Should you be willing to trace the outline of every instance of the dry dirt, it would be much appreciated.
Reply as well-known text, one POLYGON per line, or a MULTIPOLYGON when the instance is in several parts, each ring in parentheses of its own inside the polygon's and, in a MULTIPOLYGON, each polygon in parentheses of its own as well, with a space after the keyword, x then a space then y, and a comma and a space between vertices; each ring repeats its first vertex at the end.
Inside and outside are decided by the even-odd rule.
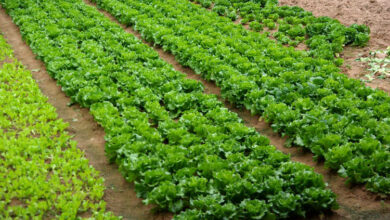
MULTIPOLYGON (((390 219, 390 201, 384 201, 382 202, 378 196, 367 191, 361 186, 350 187, 345 185, 345 179, 330 171, 324 168, 323 164, 314 162, 312 158, 312 154, 296 147, 290 148, 283 147, 286 140, 287 139, 272 131, 268 123, 265 122, 257 116, 252 116, 249 111, 235 108, 233 105, 220 98, 220 100, 231 110, 235 112, 244 120, 246 125, 254 128, 262 134, 266 135, 271 141, 271 143, 283 152, 291 154, 292 160, 304 163, 310 166, 314 167, 315 171, 322 174, 325 180, 329 183, 329 187, 338 195, 338 201, 340 205, 340 209, 333 213, 328 214, 324 216, 317 216, 312 218, 319 219, 390 219)), ((205 92, 211 94, 216 94, 220 97, 220 89, 213 83, 204 80, 191 69, 183 66, 178 63, 173 55, 164 51, 159 47, 143 40, 143 42, 154 48, 154 50, 158 52, 161 58, 172 65, 177 70, 186 74, 188 78, 194 79, 202 82, 205 86, 205 92)), ((127 32, 132 34, 142 40, 140 34, 132 28, 121 25, 127 32)), ((114 17, 105 11, 100 10, 104 15, 114 22, 119 23, 114 17)), ((96 5, 87 0, 84 1, 87 3, 94 6, 96 5)))
MULTIPOLYGON (((75 135, 75 140, 79 142, 79 147, 85 151, 86 156, 94 167, 101 172, 101 174, 106 180, 106 184, 107 188, 104 199, 106 200, 108 209, 118 215, 124 216, 124 219, 168 219, 172 216, 167 213, 155 215, 150 212, 150 206, 143 205, 140 199, 136 198, 133 185, 125 182, 118 171, 117 167, 108 163, 104 155, 104 131, 96 123, 90 115, 87 109, 82 109, 77 106, 67 107, 69 100, 56 84, 55 80, 51 79, 47 73, 42 62, 35 59, 33 54, 29 47, 22 40, 18 28, 13 24, 9 16, 5 15, 5 11, 0 9, 0 28, 4 33, 4 35, 15 51, 17 57, 29 70, 39 69, 39 71, 33 72, 33 76, 37 81, 44 94, 49 97, 49 102, 56 107, 58 113, 61 118, 70 123, 70 132, 75 135)), ((338 201, 340 205, 340 209, 332 213, 321 216, 314 216, 313 219, 390 219, 390 201, 384 201, 382 202, 378 196, 368 192, 361 186, 349 187, 344 184, 344 179, 324 168, 323 164, 314 162, 310 153, 306 152, 299 148, 284 148, 285 139, 272 131, 268 124, 261 120, 256 116, 252 116, 248 111, 237 109, 225 101, 226 106, 233 111, 238 113, 243 119, 246 125, 256 128, 259 132, 267 136, 276 147, 283 152, 291 154, 292 160, 301 162, 311 166, 318 172, 322 174, 332 190, 338 195, 338 201)), ((153 47, 159 53, 161 58, 173 65, 175 69, 184 73, 190 78, 201 81, 205 86, 205 92, 220 95, 220 89, 216 87, 214 83, 207 82, 203 80, 190 69, 182 66, 176 61, 173 55, 165 52, 160 47, 153 47)), ((140 38, 140 35, 131 28, 121 25, 126 31, 140 38)), ((112 16, 105 12, 100 11, 113 21, 117 22, 112 16)), ((372 39, 370 45, 376 40, 372 39)), ((89 1, 85 1, 89 4, 92 5, 89 1)), ((301 2, 311 2, 309 0, 301 2)), ((325 2, 334 2, 329 0, 325 2)), ((338 3, 343 1, 334 1, 338 3)))
POLYGON ((151 206, 147 206, 142 203, 141 199, 137 198, 134 189, 134 185, 126 182, 120 173, 116 165, 110 164, 106 158, 104 150, 105 141, 104 138, 105 134, 103 129, 95 122, 88 109, 75 105, 68 107, 70 100, 56 83, 56 81, 50 77, 45 68, 44 63, 37 59, 28 45, 23 41, 18 28, 12 21, 12 19, 6 14, 5 10, 0 7, 0 29, 7 41, 11 46, 14 51, 16 57, 26 68, 30 70, 34 78, 38 84, 43 94, 49 98, 48 100, 57 110, 58 116, 70 124, 68 131, 71 135, 74 135, 74 140, 78 142, 78 147, 84 151, 86 157, 94 168, 100 172, 100 174, 105 180, 106 189, 104 199, 107 204, 107 210, 124 217, 124 219, 132 219, 136 220, 143 219, 170 219, 172 215, 169 213, 164 213, 156 215, 151 212, 151 206))
MULTIPOLYGON (((367 57, 370 51, 386 49, 390 44, 390 0, 278 0, 281 5, 299 6, 308 11, 312 11, 315 16, 328 16, 337 19, 342 23, 346 25, 350 25, 355 23, 364 24, 370 27, 371 31, 371 38, 368 45, 362 48, 347 46, 341 56, 341 57, 345 59, 345 63, 342 68, 343 72, 350 77, 360 79, 366 79, 364 76, 368 74, 367 65, 355 60, 362 56, 367 57)), ((376 79, 366 84, 374 88, 378 88, 390 93, 390 78, 385 79, 376 79)))

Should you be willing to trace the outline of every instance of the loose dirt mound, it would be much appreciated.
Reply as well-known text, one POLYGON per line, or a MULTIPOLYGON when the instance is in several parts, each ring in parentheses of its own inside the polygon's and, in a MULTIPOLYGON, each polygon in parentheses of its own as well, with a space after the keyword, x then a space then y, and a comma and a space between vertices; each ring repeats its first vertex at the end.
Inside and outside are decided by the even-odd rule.
MULTIPOLYGON (((313 161, 311 153, 295 147, 289 148, 283 147, 286 139, 271 130, 268 123, 260 120, 258 116, 252 116, 249 111, 236 108, 222 99, 219 99, 224 103, 226 107, 235 112, 242 118, 247 126, 253 127, 262 134, 267 136, 271 140, 271 144, 275 145, 278 149, 285 153, 291 154, 292 160, 306 164, 310 166, 314 167, 315 171, 323 175, 325 181, 329 182, 329 186, 337 195, 340 209, 333 213, 322 216, 313 216, 309 219, 328 219, 332 220, 341 219, 365 219, 379 220, 390 219, 390 203, 386 201, 381 202, 381 198, 374 194, 366 191, 363 186, 348 187, 345 183, 345 179, 340 177, 335 173, 323 167, 323 163, 317 163, 313 161)), ((179 64, 173 55, 164 51, 159 47, 145 41, 143 42, 154 48, 159 54, 162 59, 169 63, 178 71, 185 73, 188 78, 194 79, 202 82, 205 86, 205 92, 211 94, 217 94, 220 98, 220 90, 215 84, 204 80, 192 70, 179 64)), ((132 34, 141 39, 141 35, 132 28, 121 25, 127 32, 132 34)), ((100 10, 102 13, 113 21, 119 24, 115 18, 104 10, 100 10)), ((89 5, 96 6, 88 0, 83 0, 89 5)))
POLYGON ((172 215, 167 213, 154 214, 151 210, 151 206, 147 206, 143 204, 141 199, 137 198, 136 194, 134 190, 134 185, 127 182, 120 173, 117 166, 109 163, 105 155, 104 148, 105 142, 104 138, 105 134, 103 129, 95 122, 88 109, 82 108, 78 105, 68 106, 70 100, 56 83, 56 81, 49 76, 43 63, 35 58, 35 56, 29 46, 23 41, 18 28, 12 21, 12 19, 6 14, 5 10, 0 7, 0 29, 3 33, 3 35, 14 51, 16 57, 26 68, 30 70, 34 78, 37 82, 43 94, 49 98, 48 102, 56 108, 58 116, 70 124, 68 131, 71 135, 74 135, 74 140, 78 142, 78 147, 84 151, 86 157, 94 168, 99 171, 101 176, 105 179, 106 188, 104 198, 107 204, 107 210, 112 212, 116 215, 122 216, 126 219, 144 219, 157 220, 170 219, 172 215))
MULTIPOLYGON (((49 96, 49 100, 58 110, 59 116, 70 123, 71 132, 85 151, 88 158, 93 166, 100 171, 106 179, 107 188, 105 199, 108 204, 108 209, 116 214, 123 215, 125 219, 168 219, 172 216, 168 214, 152 215, 149 207, 142 205, 141 201, 135 197, 133 186, 125 181, 120 175, 116 167, 108 164, 104 156, 104 142, 103 138, 104 132, 93 120, 86 109, 81 109, 77 106, 71 107, 65 106, 69 101, 51 78, 47 74, 42 63, 36 60, 28 46, 22 42, 18 29, 6 15, 4 10, 0 10, 0 29, 4 30, 6 36, 16 52, 18 59, 31 69, 39 69, 34 76, 45 95, 49 96)), ((344 67, 345 72, 350 76, 358 78, 366 74, 365 68, 361 63, 354 61, 360 53, 367 54, 370 49, 383 49, 390 44, 390 0, 379 0, 375 1, 361 0, 280 0, 281 4, 297 5, 313 12, 316 16, 325 15, 339 19, 343 24, 361 23, 369 25, 372 31, 372 38, 368 47, 364 48, 347 47, 343 55, 347 64, 352 65, 351 69, 344 67)), ((377 196, 367 192, 361 187, 348 188, 341 177, 325 169, 322 164, 317 164, 312 161, 312 154, 304 152, 297 148, 284 148, 283 144, 285 140, 273 132, 266 123, 258 121, 258 117, 251 116, 249 112, 236 109, 227 103, 227 107, 236 112, 244 119, 247 125, 253 127, 270 138, 273 144, 283 151, 292 155, 293 160, 302 162, 312 166, 325 177, 325 180, 329 182, 331 187, 339 196, 338 200, 341 205, 341 209, 332 215, 317 217, 321 219, 390 219, 388 202, 381 203, 377 196)), ((206 86, 206 93, 219 94, 219 90, 214 84, 203 81, 189 69, 179 65, 171 54, 166 53, 159 48, 155 47, 162 58, 173 65, 176 69, 185 73, 191 78, 202 81, 206 86)), ((390 91, 390 80, 375 80, 371 85, 390 91)), ((125 28, 129 32, 140 36, 130 28, 125 28)), ((108 13, 103 13, 111 19, 115 21, 108 13)))
MULTIPOLYGON (((364 75, 368 73, 366 65, 360 62, 355 60, 361 56, 368 56, 370 51, 381 49, 386 49, 390 44, 390 0, 279 0, 281 5, 299 6, 308 11, 312 11, 315 16, 328 16, 337 19, 342 23, 346 25, 350 25, 354 23, 364 24, 370 27, 371 31, 371 38, 367 47, 361 48, 351 47, 349 46, 345 48, 344 52, 341 56, 345 59, 345 64, 342 69, 344 73, 351 77, 361 79, 365 79, 364 75)), ((376 79, 366 84, 374 88, 378 88, 390 93, 390 78, 385 79, 376 79)))

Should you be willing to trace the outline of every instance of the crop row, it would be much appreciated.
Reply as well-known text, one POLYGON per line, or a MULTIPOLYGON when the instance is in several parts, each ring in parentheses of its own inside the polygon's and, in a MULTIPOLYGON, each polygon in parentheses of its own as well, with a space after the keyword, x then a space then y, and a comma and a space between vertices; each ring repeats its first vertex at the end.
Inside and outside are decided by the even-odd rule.
MULTIPOLYGON (((369 39, 370 30, 367 26, 363 25, 354 24, 348 27, 343 25, 337 20, 324 16, 320 17, 316 17, 310 12, 306 11, 299 7, 295 6, 279 6, 277 0, 262 0, 258 1, 246 0, 191 0, 201 5, 206 8, 210 8, 212 5, 212 10, 220 15, 229 17, 234 20, 240 15, 242 17, 241 24, 249 23, 251 30, 262 31, 265 26, 270 30, 277 29, 273 34, 276 39, 283 44, 288 44, 291 46, 295 46, 306 39, 305 43, 310 49, 310 55, 314 57, 319 57, 333 61, 335 55, 342 52, 344 46, 350 44, 356 46, 362 46, 366 45, 369 39)), ((340 58, 335 60, 336 65, 341 65, 344 61, 340 58)))
POLYGON ((1 34, 0 37, 0 161, 0 219, 44 219, 49 218, 72 219, 89 213, 92 217, 100 219, 116 219, 110 213, 105 213, 105 204, 102 199, 105 187, 103 181, 99 176, 97 171, 91 167, 81 151, 76 147, 76 143, 71 140, 71 136, 65 131, 68 125, 58 118, 54 107, 50 105, 42 94, 31 75, 13 56, 13 52, 1 34))
POLYGON ((337 171, 352 183, 365 183, 368 189, 374 192, 389 194, 390 190, 390 97, 385 92, 367 87, 361 82, 347 77, 330 61, 324 59, 310 57, 307 52, 296 50, 279 45, 263 35, 246 30, 240 25, 235 25, 228 19, 220 16, 186 0, 167 0, 163 2, 156 0, 94 0, 102 8, 112 13, 120 22, 133 26, 146 40, 162 46, 164 50, 172 52, 180 63, 193 69, 205 79, 214 81, 222 90, 223 97, 239 106, 244 106, 255 114, 259 114, 272 124, 273 129, 289 137, 290 143, 310 149, 318 160, 325 159, 326 166, 337 171))
POLYGON ((40 1, 32 0, 2 0, 3 5, 19 27, 26 41, 34 51, 45 63, 49 72, 58 82, 73 101, 90 108, 95 118, 106 130, 106 152, 110 159, 118 164, 122 173, 128 181, 135 181, 135 188, 138 196, 144 198, 146 204, 155 204, 160 208, 176 213, 176 219, 221 219, 278 218, 322 212, 336 207, 335 196, 326 186, 321 175, 315 173, 312 168, 302 164, 291 162, 289 156, 284 154, 269 144, 269 140, 252 129, 244 126, 239 117, 225 108, 213 95, 203 94, 203 85, 196 81, 185 78, 185 75, 174 70, 172 66, 161 60, 156 52, 101 14, 94 8, 86 5, 79 0, 40 1))

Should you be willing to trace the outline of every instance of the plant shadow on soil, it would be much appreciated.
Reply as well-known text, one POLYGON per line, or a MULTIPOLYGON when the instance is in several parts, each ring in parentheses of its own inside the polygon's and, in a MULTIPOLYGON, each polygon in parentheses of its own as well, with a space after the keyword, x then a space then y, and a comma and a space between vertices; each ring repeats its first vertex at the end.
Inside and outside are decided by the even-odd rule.
POLYGON ((99 171, 101 176, 105 179, 106 190, 103 198, 107 204, 107 210, 126 219, 150 219, 163 220, 172 218, 172 213, 161 213, 155 214, 151 211, 154 206, 147 206, 143 204, 141 199, 137 198, 134 188, 134 184, 127 182, 120 173, 118 167, 114 164, 110 164, 105 155, 104 148, 105 142, 104 138, 105 134, 104 130, 95 122, 88 109, 82 108, 78 105, 67 106, 70 100, 56 83, 56 81, 50 77, 46 70, 45 65, 41 61, 36 59, 34 54, 27 44, 23 41, 18 28, 12 21, 3 8, 0 8, 0 29, 7 41, 11 46, 14 51, 16 57, 26 68, 30 70, 35 80, 38 84, 43 94, 48 97, 48 102, 56 108, 58 116, 70 125, 67 131, 74 136, 74 140, 78 142, 78 147, 84 151, 86 157, 94 168, 99 171))
MULTIPOLYGON (((81 108, 77 105, 67 106, 70 100, 56 83, 48 74, 43 63, 36 59, 30 48, 23 41, 18 28, 7 14, 4 9, 0 8, 0 29, 15 52, 15 56, 32 72, 33 77, 37 82, 44 95, 48 97, 50 102, 57 110, 59 117, 70 124, 68 131, 73 135, 79 146, 84 152, 91 165, 95 167, 105 179, 106 188, 104 199, 107 204, 107 210, 121 216, 125 219, 172 219, 172 213, 152 213, 152 206, 147 206, 143 204, 141 199, 137 198, 133 184, 126 182, 120 173, 117 166, 109 163, 104 152, 104 130, 95 122, 88 109, 81 108)), ((289 148, 283 147, 286 139, 271 130, 270 125, 256 116, 252 116, 249 111, 236 108, 221 98, 226 107, 235 112, 242 118, 247 126, 253 127, 262 134, 266 135, 277 148, 283 152, 290 154, 293 161, 301 162, 313 167, 317 172, 322 174, 332 190, 338 195, 338 201, 340 205, 340 209, 334 212, 319 216, 310 216, 309 219, 390 219, 390 204, 389 200, 381 202, 378 196, 367 191, 361 186, 349 187, 344 184, 345 179, 326 169, 323 164, 314 162, 312 158, 312 154, 300 148, 293 147, 289 148)), ((175 69, 186 74, 188 78, 200 81, 205 85, 205 93, 214 94, 220 97, 220 89, 213 83, 205 81, 190 69, 179 64, 172 54, 165 52, 159 47, 155 47, 144 41, 146 43, 157 51, 162 59, 173 65, 175 69)), ((136 32, 131 28, 121 25, 126 31, 140 38, 140 34, 136 32)), ((111 15, 104 11, 99 11, 111 20, 118 23, 111 15)), ((89 5, 96 6, 89 1, 84 1, 89 5)))
MULTIPOLYGON (((281 5, 299 6, 308 11, 312 12, 316 16, 328 16, 336 19, 345 25, 352 25, 353 23, 364 24, 370 27, 371 30, 370 39, 367 46, 363 47, 346 46, 344 50, 340 55, 345 61, 344 64, 341 68, 343 73, 352 78, 363 79, 368 79, 364 76, 370 72, 367 71, 368 65, 356 60, 362 56, 367 57, 371 51, 379 50, 383 50, 390 46, 390 0, 303 0, 279 0, 281 5)), ((390 78, 380 79, 376 78, 370 82, 366 82, 366 85, 383 90, 390 94, 390 78)))

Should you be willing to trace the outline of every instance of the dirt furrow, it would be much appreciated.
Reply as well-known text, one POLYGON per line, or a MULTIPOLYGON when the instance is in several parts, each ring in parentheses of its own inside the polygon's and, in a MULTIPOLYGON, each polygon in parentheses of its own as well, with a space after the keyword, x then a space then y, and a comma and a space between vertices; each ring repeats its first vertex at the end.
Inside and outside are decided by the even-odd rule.
MULTIPOLYGON (((49 101, 57 110, 58 115, 70 124, 69 132, 74 135, 76 140, 90 162, 101 174, 106 180, 107 189, 104 198, 107 203, 108 210, 113 211, 115 214, 124 216, 124 219, 168 219, 172 216, 166 212, 158 215, 152 214, 150 206, 146 206, 142 204, 141 200, 136 197, 133 184, 127 183, 121 175, 115 165, 109 164, 104 154, 104 131, 93 119, 88 110, 77 105, 67 106, 70 100, 61 90, 60 86, 56 85, 56 81, 49 76, 43 63, 36 59, 30 48, 23 41, 17 27, 6 13, 4 9, 0 8, 0 28, 8 42, 13 47, 16 56, 27 68, 31 70, 34 78, 38 83, 43 93, 49 97, 49 101)), ((312 154, 299 148, 284 148, 285 139, 271 129, 267 123, 261 120, 256 116, 252 116, 249 111, 237 109, 225 101, 221 99, 229 109, 239 114, 244 121, 246 125, 256 128, 259 132, 267 136, 276 147, 283 152, 291 154, 292 160, 301 162, 314 167, 316 171, 324 175, 325 180, 329 183, 330 187, 337 195, 341 208, 332 215, 317 217, 321 219, 390 219, 389 201, 382 202, 378 196, 366 191, 360 186, 350 188, 344 184, 344 179, 340 177, 336 174, 327 170, 322 163, 317 163, 312 160, 312 154)), ((220 95, 220 89, 213 83, 205 81, 190 69, 181 65, 177 62, 172 54, 165 52, 160 47, 153 47, 152 44, 145 42, 159 53, 161 58, 173 65, 175 69, 186 74, 190 78, 200 81, 205 85, 205 92, 220 95)), ((131 28, 121 25, 125 30, 141 39, 140 34, 131 28)), ((106 12, 99 10, 106 16, 114 22, 118 23, 118 21, 106 12)), ((94 6, 90 1, 84 1, 88 4, 94 6)))
POLYGON ((4 9, 0 7, 0 30, 14 51, 16 57, 26 68, 30 70, 34 78, 38 84, 43 94, 48 97, 48 101, 57 109, 58 116, 70 124, 68 131, 71 135, 74 135, 74 140, 78 142, 78 147, 84 151, 86 157, 94 168, 100 172, 100 174, 105 180, 106 189, 104 199, 107 204, 107 209, 117 215, 122 216, 126 219, 132 219, 136 220, 143 219, 170 219, 172 215, 168 213, 164 213, 156 215, 151 212, 151 206, 147 206, 143 204, 141 199, 137 198, 133 184, 127 182, 120 173, 117 166, 109 163, 105 155, 104 148, 105 142, 104 138, 105 134, 104 130, 95 122, 88 109, 82 108, 78 105, 67 106, 70 100, 56 83, 56 81, 50 77, 46 70, 44 63, 36 58, 29 46, 23 40, 18 28, 12 21, 11 17, 9 17, 4 9))
MULTIPOLYGON (((342 72, 351 78, 362 79, 368 79, 364 76, 370 72, 367 71, 368 65, 356 60, 357 58, 369 56, 370 51, 383 50, 390 46, 390 0, 278 0, 281 5, 299 6, 308 11, 312 12, 316 16, 328 16, 337 19, 343 24, 348 26, 354 23, 363 24, 369 26, 371 30, 370 39, 366 47, 362 47, 346 46, 341 56, 345 61, 342 67, 342 72)), ((383 90, 390 94, 390 78, 388 77, 384 79, 376 78, 370 82, 366 82, 366 85, 383 90)))
MULTIPOLYGON (((242 118, 247 126, 255 128, 260 133, 266 136, 271 140, 271 144, 275 146, 281 151, 291 155, 292 160, 306 164, 314 168, 315 171, 323 175, 325 180, 329 183, 329 187, 338 195, 338 201, 341 208, 331 215, 324 217, 327 219, 386 219, 390 218, 390 201, 382 201, 379 196, 365 190, 363 186, 356 186, 352 187, 345 185, 345 179, 341 177, 336 173, 325 168, 322 162, 318 163, 312 160, 312 153, 306 151, 301 148, 295 147, 288 148, 284 147, 287 137, 282 137, 277 133, 273 132, 269 124, 257 116, 253 116, 248 110, 235 108, 232 104, 221 98, 221 94, 220 89, 214 83, 202 79, 200 75, 196 74, 193 70, 178 63, 174 56, 170 53, 164 51, 161 47, 152 45, 154 44, 143 40, 140 33, 136 31, 132 28, 119 23, 113 16, 104 10, 97 9, 103 14, 112 21, 120 25, 127 32, 132 34, 159 53, 161 58, 172 65, 176 70, 186 74, 188 78, 200 81, 204 84, 206 93, 211 94, 216 94, 226 107, 235 112, 242 118)), ((83 1, 92 6, 96 7, 96 4, 88 0, 83 1)), ((324 215, 317 218, 323 219, 324 215)))

